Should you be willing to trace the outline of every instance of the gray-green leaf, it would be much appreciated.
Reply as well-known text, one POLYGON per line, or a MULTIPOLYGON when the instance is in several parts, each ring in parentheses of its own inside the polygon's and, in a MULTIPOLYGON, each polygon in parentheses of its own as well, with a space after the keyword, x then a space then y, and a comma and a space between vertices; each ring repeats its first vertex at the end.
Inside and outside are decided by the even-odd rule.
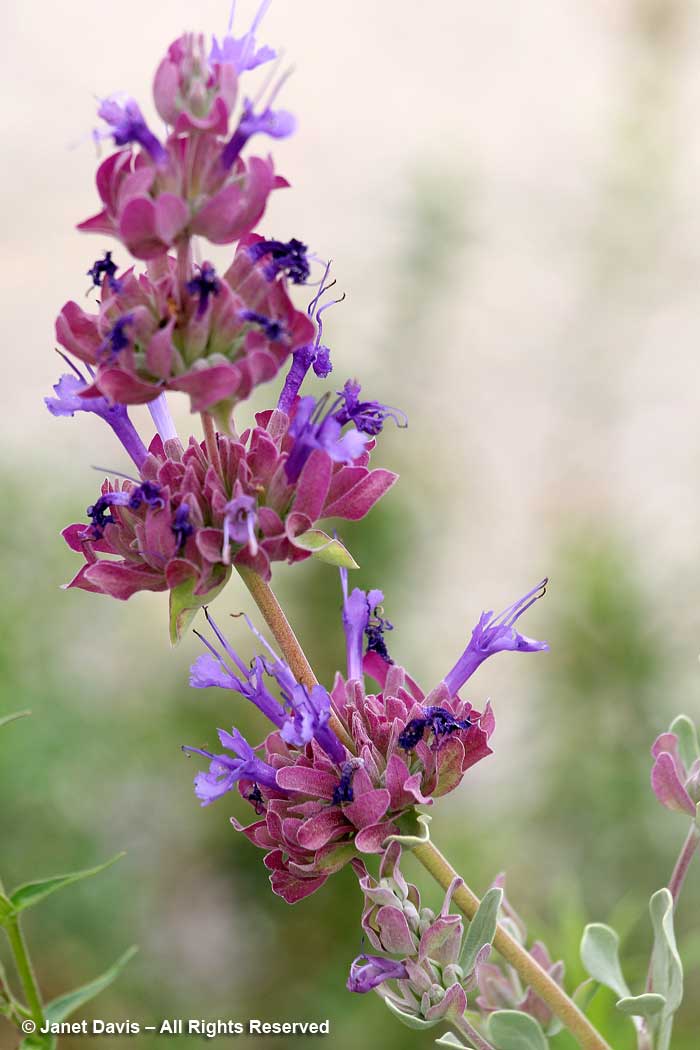
POLYGON ((465 974, 469 974, 473 971, 478 953, 483 946, 492 944, 497 929, 498 915, 503 897, 503 889, 494 887, 485 894, 474 917, 469 926, 460 960, 460 966, 465 974))
POLYGON ((676 945, 673 921, 673 899, 669 890, 664 888, 653 895, 650 901, 650 910, 654 934, 654 942, 652 972, 654 992, 665 997, 668 1010, 674 1013, 681 1004, 683 996, 683 969, 676 945))
POLYGON ((620 999, 616 1004, 617 1009, 628 1016, 651 1017, 661 1012, 665 1005, 665 996, 654 993, 645 993, 638 996, 632 996, 620 999))
POLYGON ((359 566, 351 554, 339 540, 331 537, 321 530, 317 529, 310 529, 294 538, 292 542, 296 547, 309 552, 318 559, 333 566, 350 569, 358 569, 359 566))
POLYGON ((548 1042, 538 1022, 530 1015, 511 1010, 494 1012, 490 1017, 488 1023, 488 1037, 497 1050, 548 1050, 548 1042))
POLYGON ((619 959, 619 937, 612 928, 604 924, 588 924, 584 931, 580 951, 583 964, 590 976, 616 993, 619 999, 628 998, 631 994, 621 970, 619 959))
POLYGON ((452 1033, 448 1032, 435 1041, 438 1046, 453 1048, 456 1050, 473 1050, 473 1048, 462 1042, 452 1033))
POLYGON ((92 868, 68 874, 30 882, 20 886, 11 893, 9 898, 13 914, 16 914, 38 903, 49 895, 74 883, 95 875, 103 871, 126 854, 121 852, 102 864, 92 868))
POLYGON ((46 1008, 46 1018, 52 1022, 59 1022, 64 1020, 85 1004, 94 998, 114 982, 124 968, 138 950, 136 946, 132 946, 104 973, 90 982, 51 1001, 46 1008))
POLYGON ((410 1028, 420 1030, 432 1027, 440 1022, 440 1020, 430 1021, 403 1012, 390 998, 384 998, 384 1003, 395 1016, 405 1025, 410 1028))

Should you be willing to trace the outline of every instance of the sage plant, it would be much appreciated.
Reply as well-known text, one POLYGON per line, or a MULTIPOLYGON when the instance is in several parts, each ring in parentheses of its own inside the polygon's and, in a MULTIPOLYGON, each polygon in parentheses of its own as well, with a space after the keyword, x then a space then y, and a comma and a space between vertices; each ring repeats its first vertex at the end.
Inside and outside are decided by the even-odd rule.
POLYGON ((474 765, 492 754, 495 715, 489 703, 475 706, 462 694, 484 661, 500 652, 537 653, 548 646, 521 633, 522 619, 547 588, 543 579, 501 613, 483 612, 459 653, 445 654, 444 675, 426 689, 392 659, 383 592, 349 585, 357 564, 334 529, 365 517, 396 483, 395 473, 373 462, 386 425, 407 425, 401 408, 377 402, 335 358, 324 339, 325 314, 337 301, 329 264, 302 239, 280 240, 260 228, 269 195, 288 185, 266 153, 271 141, 292 135, 296 119, 280 105, 287 73, 277 71, 275 50, 257 38, 270 0, 263 0, 249 29, 239 34, 231 22, 222 40, 188 32, 173 42, 155 69, 152 101, 167 130, 158 136, 135 100, 118 94, 100 101, 95 137, 116 147, 97 167, 98 212, 78 227, 99 237, 100 255, 86 267, 99 299, 92 312, 71 301, 60 310, 55 333, 69 371, 59 378, 46 405, 56 417, 91 411, 105 420, 133 463, 132 473, 107 476, 80 520, 65 527, 64 539, 80 560, 69 586, 127 601, 139 590, 168 591, 170 636, 176 643, 195 621, 203 649, 191 669, 191 686, 229 690, 258 708, 262 740, 249 742, 235 726, 220 727, 214 750, 185 745, 197 758, 196 797, 226 813, 226 797, 235 790, 250 806, 251 822, 232 826, 263 852, 273 892, 292 905, 315 892, 347 864, 357 875, 361 927, 373 950, 352 962, 347 987, 356 995, 375 990, 398 1019, 415 1028, 448 1025, 440 1044, 484 1050, 540 1050, 563 1027, 587 1050, 609 1046, 584 1013, 587 995, 598 983, 612 986, 636 1027, 640 1050, 666 1050, 682 987, 672 924, 672 911, 697 843, 698 747, 691 725, 684 719, 655 744, 654 790, 665 805, 688 816, 692 827, 671 884, 651 898, 655 943, 648 987, 633 997, 620 974, 615 933, 602 925, 587 928, 581 951, 593 983, 574 999, 565 991, 563 966, 538 942, 528 948, 525 927, 504 896, 502 878, 480 899, 431 842, 428 809, 459 786, 474 765), (270 586, 282 561, 292 566, 313 556, 339 569, 347 666, 330 682, 318 682, 270 586), (251 621, 235 620, 235 635, 208 606, 236 579, 248 588, 272 637, 267 639, 251 621), (401 873, 401 856, 408 849, 445 890, 439 914, 421 906, 419 892, 401 873), (203 434, 180 439, 165 398, 187 397, 203 434), (266 410, 249 419, 244 405, 254 389, 278 380, 266 410), (128 406, 148 404, 154 430, 137 433, 128 406), (250 665, 240 657, 240 636, 251 631, 259 650, 250 665), (229 246, 229 263, 216 272, 206 245, 229 246), (303 392, 310 371, 327 384, 319 398, 303 392))

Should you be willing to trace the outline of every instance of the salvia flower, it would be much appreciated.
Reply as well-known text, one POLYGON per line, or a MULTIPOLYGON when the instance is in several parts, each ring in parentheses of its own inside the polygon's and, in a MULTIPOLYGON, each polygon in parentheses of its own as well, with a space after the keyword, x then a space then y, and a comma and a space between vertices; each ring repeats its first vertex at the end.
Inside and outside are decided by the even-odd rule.
POLYGON ((544 579, 520 599, 507 608, 496 617, 492 611, 484 612, 473 630, 469 644, 458 661, 445 677, 444 681, 450 693, 454 696, 486 658, 503 651, 531 652, 548 650, 548 644, 520 634, 515 628, 515 624, 527 609, 545 594, 548 580, 544 579))
POLYGON ((284 468, 293 445, 289 417, 277 411, 258 416, 258 425, 236 440, 219 434, 218 445, 221 473, 211 464, 205 444, 192 439, 185 452, 177 441, 154 437, 137 479, 103 483, 100 496, 110 498, 113 521, 108 522, 97 545, 81 523, 73 524, 62 533, 70 547, 85 557, 85 563, 69 585, 126 600, 139 590, 172 591, 189 582, 195 598, 203 604, 227 580, 233 563, 247 565, 269 580, 273 561, 297 562, 312 556, 298 539, 324 517, 362 519, 397 479, 391 471, 368 468, 369 454, 366 450, 349 464, 338 463, 321 450, 317 450, 291 485, 284 468), (129 491, 147 480, 160 487, 163 508, 142 506, 136 510, 114 503, 114 492, 129 491))
POLYGON ((238 72, 233 62, 221 55, 214 60, 212 52, 208 54, 204 34, 185 33, 170 45, 155 74, 153 92, 156 108, 161 118, 179 134, 197 132, 227 135, 230 116, 234 110, 238 95, 238 72))
POLYGON ((256 34, 262 20, 270 5, 271 0, 262 0, 248 32, 239 38, 235 38, 232 34, 235 6, 235 0, 232 6, 227 35, 223 39, 221 44, 214 38, 210 54, 210 60, 214 63, 231 63, 239 73, 256 68, 260 65, 270 61, 276 57, 276 52, 266 45, 258 47, 256 39, 256 34))
MULTIPOLYGON (((418 804, 430 804, 433 798, 456 788, 468 768, 491 752, 487 743, 495 724, 489 706, 482 715, 467 703, 449 699, 444 684, 426 700, 429 708, 438 700, 464 725, 434 748, 421 741, 409 755, 400 748, 399 737, 408 722, 424 713, 424 695, 399 667, 371 653, 365 659, 371 674, 380 680, 380 694, 367 695, 360 680, 337 678, 329 697, 339 739, 352 742, 352 752, 341 762, 334 761, 318 733, 302 749, 300 739, 283 730, 271 733, 264 742, 264 760, 278 769, 276 793, 270 794, 261 786, 266 811, 256 823, 244 828, 234 819, 232 823, 260 848, 264 849, 274 891, 292 904, 318 889, 335 871, 363 854, 382 853, 388 837, 399 832, 399 820, 418 804)), ((314 718, 313 709, 304 716, 314 718)), ((291 694, 289 684, 282 691, 291 694)))
POLYGON ((143 147, 157 167, 167 164, 167 153, 160 141, 148 127, 137 103, 131 98, 122 102, 115 96, 102 100, 98 109, 98 115, 105 123, 109 130, 95 132, 97 138, 112 135, 115 145, 124 146, 135 143, 143 147))
POLYGON ((274 788, 276 775, 274 769, 257 757, 254 750, 237 730, 233 729, 230 733, 223 730, 218 731, 220 742, 224 748, 234 753, 236 757, 232 758, 224 754, 215 755, 205 750, 183 745, 183 750, 187 753, 197 753, 211 760, 209 771, 198 774, 195 779, 195 791, 202 804, 207 805, 223 796, 242 780, 251 781, 274 788))
POLYGON ((330 260, 326 265, 324 274, 316 294, 311 300, 307 309, 308 316, 316 321, 316 335, 315 340, 294 351, 292 363, 279 398, 278 407, 281 411, 289 412, 293 405, 309 369, 313 367, 314 373, 320 378, 326 378, 332 371, 329 348, 321 343, 323 332, 323 314, 328 308, 341 302, 345 296, 319 306, 322 297, 336 282, 325 283, 329 273, 331 264, 330 260))
POLYGON ((315 335, 313 320, 293 307, 286 290, 284 275, 268 282, 260 266, 252 263, 247 249, 259 239, 253 235, 240 245, 231 265, 220 279, 209 262, 204 262, 183 290, 179 289, 175 259, 169 258, 148 265, 147 273, 137 276, 132 269, 121 275, 116 292, 105 285, 98 314, 86 313, 76 302, 66 302, 56 322, 56 338, 67 351, 95 370, 94 380, 84 397, 99 396, 130 405, 154 400, 166 389, 188 393, 193 411, 214 411, 225 429, 234 404, 248 397, 257 385, 273 378, 292 352, 315 335), (262 327, 250 320, 252 314, 264 317, 269 323, 262 327))
POLYGON ((403 427, 407 426, 407 419, 404 413, 399 410, 375 401, 364 401, 360 399, 361 387, 356 381, 348 380, 345 384, 342 391, 338 392, 341 402, 341 407, 335 412, 335 418, 342 424, 353 422, 358 430, 374 437, 381 432, 387 419, 391 419, 399 426, 403 427))
POLYGON ((660 735, 656 740, 652 748, 652 756, 654 760, 651 776, 652 788, 657 798, 666 808, 695 817, 700 798, 700 749, 695 725, 685 716, 679 716, 672 724, 668 732, 660 735))

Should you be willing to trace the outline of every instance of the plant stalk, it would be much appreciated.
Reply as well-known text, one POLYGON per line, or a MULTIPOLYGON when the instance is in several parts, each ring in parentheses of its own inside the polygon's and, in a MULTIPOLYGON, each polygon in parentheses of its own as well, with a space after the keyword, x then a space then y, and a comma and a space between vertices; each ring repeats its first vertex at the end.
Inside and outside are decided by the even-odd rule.
POLYGON ((453 1018, 450 1023, 458 1032, 470 1041, 474 1050, 495 1050, 492 1044, 487 1041, 471 1024, 464 1015, 462 1018, 453 1018))
MULTIPOLYGON (((525 985, 530 987, 548 1006, 575 1038, 583 1050, 611 1050, 608 1044, 576 1005, 564 991, 521 945, 503 927, 499 925, 493 943, 495 948, 501 955, 517 972, 525 985)), ((446 891, 458 874, 431 841, 413 848, 412 853, 432 876, 446 891)), ((462 882, 453 893, 453 900, 467 918, 472 921, 480 904, 479 899, 467 885, 462 882)))
POLYGON ((212 416, 206 412, 201 412, 201 419, 204 433, 205 443, 209 459, 217 474, 222 478, 222 467, 218 444, 216 429, 212 416))
POLYGON ((6 931, 10 944, 18 976, 24 992, 31 1017, 39 1029, 44 1023, 44 1016, 43 1007, 38 986, 24 936, 20 924, 19 919, 15 916, 7 921, 6 931))
MULTIPOLYGON (((516 970, 525 984, 537 993, 577 1040, 582 1050, 611 1050, 608 1044, 564 991, 518 942, 499 925, 494 940, 494 947, 516 970)), ((317 680, 294 632, 269 585, 255 571, 237 565, 238 572, 257 605, 297 680, 309 689, 317 684, 317 680)), ((414 856, 446 891, 457 873, 432 843, 428 842, 413 849, 414 856)), ((463 882, 453 894, 454 901, 469 920, 473 919, 480 904, 479 898, 463 882)), ((336 716, 332 714, 329 724, 345 745, 353 749, 352 740, 336 716)), ((483 1041, 480 1050, 491 1050, 483 1041)))
POLYGON ((694 855, 700 844, 700 829, 692 822, 687 838, 681 851, 669 882, 668 888, 672 895, 675 907, 684 884, 687 873, 694 855))
MULTIPOLYGON (((310 690, 319 683, 296 636, 272 590, 265 580, 254 571, 244 566, 236 566, 237 570, 281 649, 282 653, 297 681, 310 690)), ((350 751, 354 753, 354 744, 347 731, 335 714, 331 712, 329 725, 339 739, 350 751)))

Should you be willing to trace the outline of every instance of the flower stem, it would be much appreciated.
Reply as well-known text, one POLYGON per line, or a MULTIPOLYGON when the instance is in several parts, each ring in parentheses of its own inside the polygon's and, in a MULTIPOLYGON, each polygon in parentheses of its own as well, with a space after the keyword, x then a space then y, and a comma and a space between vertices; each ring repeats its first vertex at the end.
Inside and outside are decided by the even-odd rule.
MULTIPOLYGON (((517 972, 526 986, 530 987, 547 1005, 576 1039, 583 1050, 610 1050, 609 1045, 565 992, 535 960, 502 926, 498 926, 493 945, 501 955, 517 972)), ((413 855, 446 891, 457 873, 431 841, 413 848, 413 855)), ((472 920, 479 906, 480 900, 464 882, 453 892, 453 900, 468 919, 472 920)))
MULTIPOLYGON (((310 689, 319 683, 295 634, 270 586, 254 571, 243 566, 236 566, 238 572, 260 611, 278 644, 292 672, 299 683, 310 689)), ((335 714, 331 713, 329 723, 330 727, 341 741, 350 751, 354 753, 354 744, 347 731, 335 714)))
POLYGON ((214 421, 211 415, 206 412, 201 412, 201 419, 204 433, 205 443, 209 459, 217 474, 222 478, 222 466, 219 452, 217 436, 214 421))
MULTIPOLYGON (((697 849, 700 844, 700 830, 694 822, 692 822, 689 831, 676 863, 669 882, 668 888, 671 893, 675 910, 690 864, 697 849)), ((649 964, 646 986, 646 992, 653 992, 653 956, 649 964)))
POLYGON ((465 1016, 458 1019, 454 1017, 450 1022, 458 1032, 469 1040, 474 1050, 495 1050, 492 1044, 487 1041, 471 1024, 465 1016))
POLYGON ((18 918, 14 917, 8 920, 5 928, 10 944, 18 976, 23 988, 31 1016, 39 1029, 44 1023, 43 1007, 34 971, 18 918))
POLYGON ((689 832, 674 869, 668 887, 674 902, 674 908, 677 903, 691 862, 700 842, 700 830, 694 822, 690 828, 689 832))

